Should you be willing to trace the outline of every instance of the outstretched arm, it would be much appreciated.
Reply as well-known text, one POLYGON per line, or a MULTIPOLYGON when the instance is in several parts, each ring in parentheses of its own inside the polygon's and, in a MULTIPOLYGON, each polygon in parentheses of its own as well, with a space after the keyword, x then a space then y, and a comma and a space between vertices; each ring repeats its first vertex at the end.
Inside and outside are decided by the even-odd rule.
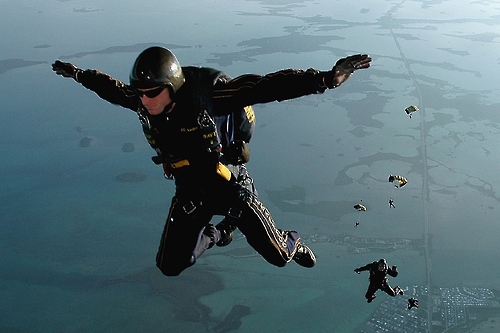
POLYGON ((370 269, 370 265, 372 264, 367 264, 367 265, 360 267, 359 267, 353 270, 358 274, 360 274, 361 271, 366 271, 370 269))
POLYGON ((83 70, 71 63, 56 60, 52 65, 52 69, 55 73, 64 77, 73 78, 76 82, 80 83, 86 88, 95 92, 101 98, 111 103, 136 111, 140 101, 138 95, 128 86, 122 82, 113 78, 108 75, 96 70, 83 70))
POLYGON ((265 75, 249 74, 243 75, 229 81, 220 80, 214 87, 214 98, 215 110, 230 111, 243 106, 276 101, 280 101, 292 99, 311 94, 317 94, 322 93, 327 89, 332 89, 337 87, 344 83, 356 70, 370 67, 371 58, 367 55, 358 54, 338 60, 332 70, 328 71, 320 71, 313 69, 303 70, 287 69, 265 75))

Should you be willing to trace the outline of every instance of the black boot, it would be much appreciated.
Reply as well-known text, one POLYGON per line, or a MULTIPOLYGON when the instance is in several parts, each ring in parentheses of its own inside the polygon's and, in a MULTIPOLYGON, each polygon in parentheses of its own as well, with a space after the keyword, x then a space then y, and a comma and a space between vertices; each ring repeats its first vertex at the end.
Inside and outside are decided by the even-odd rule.
POLYGON ((311 249, 302 243, 298 242, 297 249, 292 259, 298 264, 304 267, 311 268, 315 266, 316 262, 316 258, 314 254, 311 249))
POLYGON ((221 222, 216 225, 216 229, 220 231, 220 240, 215 244, 220 247, 226 246, 231 243, 231 242, 233 238, 233 231, 237 228, 236 226, 229 223, 228 219, 224 218, 221 222))

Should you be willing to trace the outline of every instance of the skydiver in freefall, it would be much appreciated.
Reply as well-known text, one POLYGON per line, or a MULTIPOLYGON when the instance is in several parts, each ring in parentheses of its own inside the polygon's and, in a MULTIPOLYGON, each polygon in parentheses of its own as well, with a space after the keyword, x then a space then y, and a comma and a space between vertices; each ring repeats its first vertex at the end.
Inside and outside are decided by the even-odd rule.
POLYGON ((412 308, 413 307, 419 308, 417 307, 419 307, 418 300, 412 297, 408 299, 408 310, 412 308))
POLYGON ((398 266, 394 265, 389 269, 386 259, 380 259, 379 261, 375 261, 364 266, 354 269, 354 270, 358 275, 362 271, 366 271, 368 270, 370 274, 369 279, 370 282, 365 297, 370 304, 376 297, 376 291, 380 289, 389 295, 394 297, 399 294, 400 295, 404 294, 403 290, 397 285, 394 289, 389 285, 387 275, 394 277, 398 275, 397 267, 398 266))
POLYGON ((372 58, 365 54, 358 54, 339 59, 329 71, 288 69, 264 75, 245 74, 232 79, 224 73, 216 69, 192 66, 181 66, 174 54, 163 47, 153 46, 140 53, 133 65, 128 84, 100 71, 91 69, 83 70, 73 64, 57 60, 51 65, 56 74, 72 79, 105 100, 136 112, 146 139, 158 156, 153 157, 154 162, 162 165, 166 176, 175 180, 175 192, 161 238, 155 264, 165 276, 177 276, 185 269, 194 265, 203 252, 215 245, 226 246, 231 242, 233 231, 237 228, 245 235, 248 242, 266 261, 281 268, 292 260, 303 267, 312 268, 316 263, 316 257, 310 248, 302 242, 298 231, 278 229, 268 209, 258 199, 253 184, 244 164, 229 167, 221 161, 226 157, 222 152, 214 116, 226 116, 239 109, 256 104, 295 99, 303 96, 323 93, 328 89, 338 88, 357 70, 369 68, 372 58), (232 218, 231 223, 220 223, 215 226, 209 223, 214 215, 232 218))

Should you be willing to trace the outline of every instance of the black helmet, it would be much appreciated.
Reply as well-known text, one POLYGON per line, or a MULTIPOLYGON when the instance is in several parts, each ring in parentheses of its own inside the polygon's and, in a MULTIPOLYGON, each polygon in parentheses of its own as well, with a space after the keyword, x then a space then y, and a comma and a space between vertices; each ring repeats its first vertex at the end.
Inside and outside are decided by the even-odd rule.
POLYGON ((174 54, 168 50, 162 47, 150 47, 142 52, 136 59, 129 77, 131 87, 142 89, 160 86, 169 86, 174 94, 185 82, 185 78, 180 65, 174 54))
POLYGON ((387 261, 384 259, 380 259, 378 262, 378 270, 380 271, 384 271, 386 270, 388 266, 387 265, 387 261))

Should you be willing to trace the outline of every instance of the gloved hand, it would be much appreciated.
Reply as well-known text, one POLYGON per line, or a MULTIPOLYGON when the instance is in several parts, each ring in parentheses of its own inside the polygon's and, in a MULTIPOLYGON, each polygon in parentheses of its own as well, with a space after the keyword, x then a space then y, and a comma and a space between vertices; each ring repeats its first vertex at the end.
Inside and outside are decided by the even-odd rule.
POLYGON ((220 234, 215 227, 210 222, 205 228, 203 232, 203 234, 209 237, 210 241, 208 248, 210 248, 214 246, 220 239, 221 238, 220 234))
POLYGON ((61 75, 64 77, 70 77, 74 79, 74 80, 78 82, 77 77, 77 73, 82 71, 82 70, 71 63, 65 62, 59 61, 61 60, 56 60, 52 65, 52 70, 56 72, 56 74, 61 75))
POLYGON ((392 268, 393 271, 397 271, 397 266, 395 265, 393 265, 392 268))
POLYGON ((343 83, 353 74, 355 70, 369 68, 372 58, 365 54, 357 54, 343 58, 338 60, 335 65, 332 69, 333 78, 333 82, 329 83, 327 81, 327 86, 330 88, 335 88, 339 86, 343 83), (328 85, 331 84, 331 87, 328 85))
POLYGON ((360 274, 360 272, 359 268, 354 269, 354 273, 355 272, 358 274, 360 274))

